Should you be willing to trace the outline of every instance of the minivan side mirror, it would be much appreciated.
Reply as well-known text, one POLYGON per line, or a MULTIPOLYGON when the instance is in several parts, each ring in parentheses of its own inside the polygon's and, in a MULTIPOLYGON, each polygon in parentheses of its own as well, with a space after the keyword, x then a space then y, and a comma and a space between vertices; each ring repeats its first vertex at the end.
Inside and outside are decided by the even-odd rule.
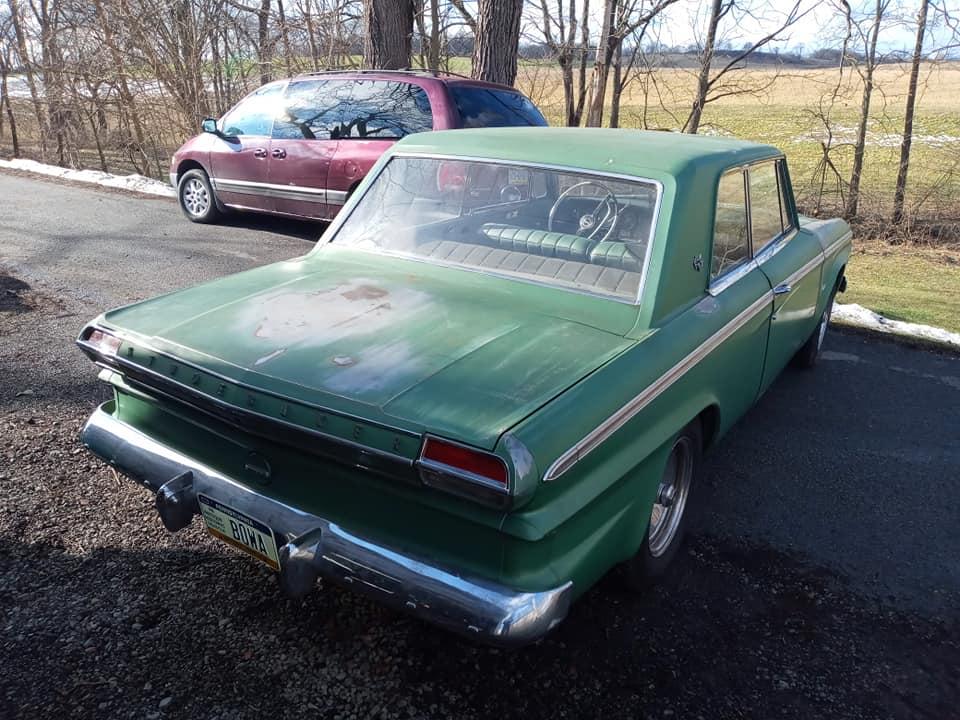
POLYGON ((217 123, 216 119, 212 118, 205 118, 202 122, 201 127, 203 132, 208 133, 219 135, 219 131, 217 127, 217 123))

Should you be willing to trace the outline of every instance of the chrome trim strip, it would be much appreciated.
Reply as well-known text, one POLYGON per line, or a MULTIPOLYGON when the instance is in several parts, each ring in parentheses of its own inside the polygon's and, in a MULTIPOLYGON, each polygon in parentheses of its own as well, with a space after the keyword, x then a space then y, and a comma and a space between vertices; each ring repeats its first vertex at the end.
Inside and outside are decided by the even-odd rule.
POLYGON ((831 255, 839 248, 848 242, 852 240, 852 230, 849 230, 823 250, 824 257, 827 257, 831 255))
POLYGON ((499 646, 514 647, 530 643, 546 634, 566 616, 571 601, 573 584, 569 581, 544 591, 525 592, 459 571, 373 541, 322 517, 264 495, 226 475, 151 438, 110 414, 111 402, 94 411, 81 433, 81 441, 90 451, 157 494, 157 510, 167 527, 184 528, 199 511, 198 494, 210 497, 266 524, 285 545, 279 547, 281 588, 295 597, 312 591, 321 575, 388 605, 465 636, 499 646))
POLYGON ((343 204, 340 196, 345 194, 338 191, 328 191, 324 189, 296 186, 217 178, 211 178, 214 190, 239 194, 324 204, 343 204))
MULTIPOLYGON (((410 437, 418 437, 417 433, 341 411, 334 410, 279 393, 268 391, 229 377, 167 353, 159 351, 137 338, 133 341, 126 334, 113 329, 91 324, 85 327, 75 342, 89 356, 103 357, 99 350, 81 338, 88 327, 122 339, 126 342, 135 342, 137 350, 153 354, 158 357, 210 376, 239 388, 315 411, 324 413, 410 437)), ((133 369, 146 371, 164 380, 209 399, 213 398, 181 383, 135 363, 130 363, 133 369)), ((127 362, 117 356, 110 356, 109 361, 120 360, 116 363, 107 362, 106 366, 118 371, 118 366, 127 362)), ((235 365, 241 370, 245 368, 235 365)))
POLYGON ((793 285, 799 281, 823 263, 823 258, 821 254, 818 254, 804 265, 785 279, 782 284, 793 285))
MULTIPOLYGON (((464 155, 406 152, 401 151, 391 153, 388 161, 383 164, 376 176, 370 177, 365 181, 365 195, 394 158, 417 158, 474 162, 541 169, 602 178, 611 178, 639 184, 645 183, 654 186, 657 191, 657 197, 651 218, 650 232, 647 241, 644 261, 640 273, 640 279, 636 295, 632 301, 622 296, 597 291, 583 290, 545 282, 535 279, 527 280, 523 278, 495 273, 485 268, 476 268, 477 273, 525 281, 539 286, 577 292, 639 307, 644 291, 663 202, 664 186, 659 180, 633 175, 555 164, 464 155)), ((336 223, 328 228, 322 237, 326 239, 328 232, 330 239, 322 243, 318 242, 314 252, 328 242, 335 242, 336 233, 349 216, 338 216, 336 223)), ((422 261, 432 265, 449 266, 423 257, 422 261)), ((376 254, 389 254, 374 250, 362 250, 376 254)), ((393 256, 416 260, 416 258, 396 254, 393 256)), ((451 265, 459 269, 472 269, 461 265, 451 265)))
POLYGON ((724 341, 771 304, 771 294, 766 292, 709 338, 618 410, 553 462, 547 470, 543 478, 544 482, 553 481, 562 475, 623 426, 685 375, 692 367, 715 349, 724 341))

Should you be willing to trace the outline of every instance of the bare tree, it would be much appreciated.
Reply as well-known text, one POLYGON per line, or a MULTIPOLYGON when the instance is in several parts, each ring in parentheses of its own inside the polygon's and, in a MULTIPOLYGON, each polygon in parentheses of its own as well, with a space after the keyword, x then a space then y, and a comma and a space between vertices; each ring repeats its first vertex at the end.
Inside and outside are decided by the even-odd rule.
MULTIPOLYGON (((851 20, 851 24, 860 36, 865 48, 864 61, 856 66, 863 83, 860 110, 847 198, 844 214, 849 219, 856 217, 858 212, 860 199, 860 188, 863 169, 872 92, 874 88, 874 74, 877 64, 877 43, 881 25, 891 0, 876 0, 874 11, 865 30, 862 25, 851 20)), ((848 17, 852 18, 852 10, 847 0, 840 0, 848 17)))
POLYGON ((523 7, 523 0, 477 0, 477 11, 475 41, 472 62, 472 77, 483 80, 509 85, 513 85, 517 75, 517 52, 520 30, 520 20, 523 7))
POLYGON ((593 72, 590 83, 588 109, 586 125, 596 127, 602 125, 606 93, 610 69, 615 60, 619 63, 620 51, 624 39, 649 23, 665 9, 678 0, 651 0, 649 7, 645 0, 604 0, 603 18, 600 37, 598 42, 593 72))
POLYGON ((565 124, 569 126, 579 126, 586 98, 586 69, 589 50, 589 0, 584 0, 578 17, 576 0, 568 0, 567 7, 564 7, 564 0, 555 0, 556 13, 551 12, 550 0, 539 0, 539 7, 542 19, 542 31, 544 40, 560 67, 564 96, 564 108, 563 115, 565 124), (575 69, 580 71, 575 76, 575 69))
POLYGON ((413 0, 364 0, 364 23, 365 31, 364 60, 367 67, 381 69, 400 69, 409 67, 411 52, 411 38, 413 30, 414 12, 413 0))
POLYGON ((733 77, 737 71, 743 69, 745 61, 755 52, 781 37, 784 32, 813 9, 812 5, 805 10, 801 10, 802 0, 793 0, 787 11, 782 13, 777 20, 770 22, 772 29, 757 40, 745 42, 740 50, 729 54, 719 69, 713 68, 717 50, 718 28, 725 19, 738 26, 744 18, 739 16, 736 10, 741 10, 744 16, 754 14, 749 8, 738 8, 737 0, 711 0, 705 38, 698 52, 699 64, 695 94, 689 114, 683 128, 684 132, 694 134, 699 130, 704 109, 708 103, 733 95, 762 92, 775 82, 776 77, 772 76, 759 86, 739 83, 733 77))
POLYGON ((915 109, 920 66, 923 54, 923 43, 926 30, 929 0, 921 0, 917 18, 917 30, 914 51, 912 56, 906 103, 903 134, 901 144, 900 157, 893 204, 892 222, 897 225, 904 221, 904 204, 912 141, 915 109))

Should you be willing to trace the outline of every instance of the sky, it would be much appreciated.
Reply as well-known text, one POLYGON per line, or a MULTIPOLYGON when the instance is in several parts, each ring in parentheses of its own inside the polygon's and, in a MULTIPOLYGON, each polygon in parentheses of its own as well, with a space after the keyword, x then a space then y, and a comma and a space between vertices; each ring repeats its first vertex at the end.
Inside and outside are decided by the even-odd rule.
MULTIPOLYGON (((843 30, 842 14, 831 0, 806 0, 800 10, 813 9, 782 34, 782 39, 770 46, 781 50, 794 49, 802 45, 804 53, 823 47, 838 47, 842 44, 843 30)), ((756 40, 780 25, 785 14, 794 3, 790 0, 739 0, 738 6, 758 8, 753 14, 740 13, 734 23, 729 16, 721 26, 721 38, 736 48, 748 40, 756 40)), ((681 0, 666 10, 658 29, 660 41, 667 45, 685 46, 694 43, 704 31, 709 4, 702 0, 681 0)), ((916 14, 919 4, 919 0, 891 0, 888 20, 882 24, 878 42, 879 51, 884 53, 900 50, 912 51, 915 42, 916 14)), ((937 26, 929 27, 924 49, 946 45, 950 33, 940 22, 937 26)), ((870 0, 850 0, 856 16, 868 17, 876 4, 870 0)), ((935 0, 941 6, 945 6, 952 15, 960 21, 960 0, 935 0)), ((602 0, 592 0, 593 27, 598 27, 601 19, 602 0)), ((543 21, 538 12, 529 18, 539 25, 543 21)), ((532 36, 537 30, 528 26, 528 34, 532 36)), ((554 7, 556 0, 548 0, 554 7)))

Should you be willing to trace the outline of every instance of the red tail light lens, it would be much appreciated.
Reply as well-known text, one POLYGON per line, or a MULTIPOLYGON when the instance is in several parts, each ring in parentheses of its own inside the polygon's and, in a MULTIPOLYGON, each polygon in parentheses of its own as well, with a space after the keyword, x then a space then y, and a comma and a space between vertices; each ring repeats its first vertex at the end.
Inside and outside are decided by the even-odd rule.
POLYGON ((456 443, 427 436, 425 440, 417 464, 421 479, 425 485, 470 499, 497 508, 508 508, 512 502, 508 467, 504 460, 493 454, 456 443))

